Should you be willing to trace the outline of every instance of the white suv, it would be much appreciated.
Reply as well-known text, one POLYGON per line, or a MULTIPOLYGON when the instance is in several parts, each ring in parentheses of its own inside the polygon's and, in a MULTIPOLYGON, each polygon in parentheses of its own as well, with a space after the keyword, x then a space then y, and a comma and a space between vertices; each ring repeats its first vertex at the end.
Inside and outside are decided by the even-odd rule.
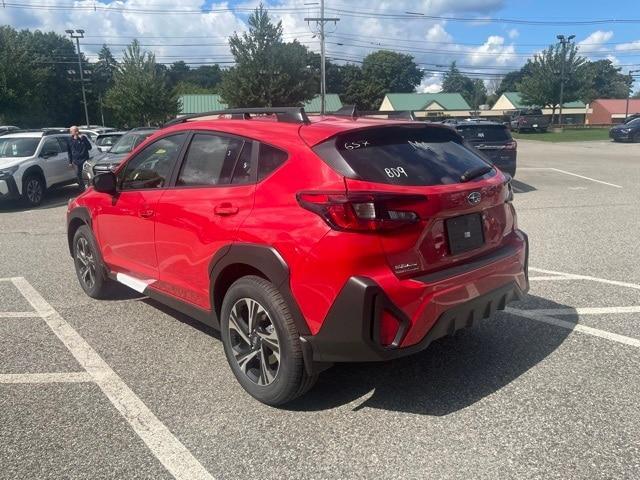
POLYGON ((62 134, 58 131, 21 131, 0 136, 0 200, 7 198, 21 198, 30 206, 36 206, 41 203, 48 188, 54 186, 77 183, 75 167, 69 166, 67 147, 68 134, 62 134))

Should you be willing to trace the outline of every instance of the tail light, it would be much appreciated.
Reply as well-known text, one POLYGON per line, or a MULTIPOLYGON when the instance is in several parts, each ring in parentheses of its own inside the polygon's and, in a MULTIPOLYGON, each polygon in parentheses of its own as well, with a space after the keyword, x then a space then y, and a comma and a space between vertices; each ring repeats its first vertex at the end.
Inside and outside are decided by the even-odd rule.
POLYGON ((517 142, 514 140, 513 140, 505 144, 504 149, 509 150, 516 150, 517 148, 517 142))
POLYGON ((329 226, 336 230, 364 232, 392 230, 419 222, 420 217, 411 207, 417 202, 426 200, 426 197, 417 195, 397 195, 382 193, 368 193, 314 192, 299 192, 296 198, 302 207, 321 216, 329 226))

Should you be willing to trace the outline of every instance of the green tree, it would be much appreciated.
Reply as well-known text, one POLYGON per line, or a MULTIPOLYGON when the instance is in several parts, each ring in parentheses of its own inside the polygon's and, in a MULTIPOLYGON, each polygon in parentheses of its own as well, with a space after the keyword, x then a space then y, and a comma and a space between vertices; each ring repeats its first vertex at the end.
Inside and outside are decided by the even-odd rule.
POLYGON ((528 62, 519 70, 513 71, 508 73, 503 77, 501 82, 498 88, 496 89, 495 94, 499 98, 504 92, 512 92, 519 91, 519 84, 523 78, 531 74, 532 63, 528 62))
POLYGON ((125 50, 123 59, 115 74, 113 87, 107 92, 106 104, 112 111, 117 122, 122 125, 130 127, 145 125, 160 124, 177 114, 179 106, 176 98, 172 91, 167 86, 163 77, 158 70, 153 53, 142 51, 138 41, 134 40, 130 46, 125 50))
POLYGON ((423 77, 423 73, 414 61, 412 56, 384 50, 380 50, 367 55, 364 59, 361 68, 351 65, 342 67, 342 82, 344 90, 344 98, 347 104, 354 104, 363 110, 374 110, 379 108, 385 94, 392 92, 397 93, 406 93, 413 92, 420 83, 423 77))
POLYGON ((640 90, 639 90, 631 97, 634 99, 640 99, 640 90))
POLYGON ((224 73, 219 89, 222 99, 231 107, 263 107, 300 105, 314 97, 318 90, 313 68, 309 68, 310 54, 307 48, 296 41, 285 44, 282 39, 282 23, 275 24, 271 22, 267 11, 261 3, 248 18, 249 31, 241 35, 235 34, 229 38, 230 49, 236 64, 224 73))
MULTIPOLYGON (((445 93, 460 93, 463 97, 472 108, 477 107, 476 98, 480 94, 479 89, 480 87, 470 78, 460 72, 456 65, 455 61, 451 63, 449 70, 445 74, 443 79, 442 90, 445 93)), ((483 94, 486 98, 486 87, 483 94)))
POLYGON ((629 76, 621 73, 621 69, 617 67, 608 59, 591 62, 586 62, 583 67, 581 74, 584 75, 584 84, 580 92, 580 98, 586 103, 590 103, 594 100, 600 98, 611 98, 616 99, 627 98, 633 83, 629 76))
POLYGON ((584 71, 585 59, 579 55, 577 46, 573 43, 566 48, 559 44, 549 47, 529 61, 530 74, 524 77, 520 83, 520 93, 525 104, 538 106, 552 109, 552 123, 555 117, 555 112, 560 102, 561 78, 564 64, 564 88, 563 103, 578 100, 586 81, 584 71))
MULTIPOLYGON (((111 51, 105 43, 98 54, 98 61, 92 67, 91 81, 92 87, 91 97, 97 108, 100 120, 107 124, 111 122, 105 120, 105 115, 104 100, 107 92, 113 84, 115 75, 118 65, 111 51)), ((108 110, 106 118, 110 120, 108 110)))

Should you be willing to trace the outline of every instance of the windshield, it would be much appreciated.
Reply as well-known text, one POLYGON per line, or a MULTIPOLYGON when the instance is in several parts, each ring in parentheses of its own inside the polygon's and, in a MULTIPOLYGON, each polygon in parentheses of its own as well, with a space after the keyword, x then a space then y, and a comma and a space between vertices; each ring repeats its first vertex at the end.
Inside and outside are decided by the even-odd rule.
POLYGON ((627 122, 626 124, 627 126, 631 125, 638 126, 640 125, 640 117, 633 119, 627 122))
POLYGON ((29 157, 34 155, 40 141, 40 138, 8 138, 0 138, 0 157, 29 157))
POLYGON ((123 154, 131 152, 133 149, 154 132, 139 132, 137 133, 129 133, 124 135, 114 144, 110 150, 110 153, 119 154, 123 154))

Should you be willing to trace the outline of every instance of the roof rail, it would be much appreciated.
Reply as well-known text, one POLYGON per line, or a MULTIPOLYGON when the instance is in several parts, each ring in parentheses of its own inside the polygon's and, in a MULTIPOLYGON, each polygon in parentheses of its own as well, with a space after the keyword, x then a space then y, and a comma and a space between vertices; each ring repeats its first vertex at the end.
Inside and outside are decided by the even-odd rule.
POLYGON ((242 119, 247 120, 256 115, 266 115, 270 114, 275 115, 279 122, 294 123, 310 123, 309 119, 303 107, 269 107, 265 108, 240 108, 212 111, 195 114, 186 115, 167 122, 163 126, 162 128, 186 122, 193 119, 218 115, 230 115, 235 119, 242 119))
POLYGON ((354 119, 356 118, 363 117, 379 116, 386 115, 388 119, 394 118, 398 119, 417 120, 413 110, 385 110, 359 111, 355 105, 346 105, 329 115, 344 116, 348 116, 354 119))
POLYGON ((61 129, 53 128, 47 128, 40 130, 43 132, 43 136, 53 135, 58 134, 66 134, 68 133, 68 129, 64 129, 60 128, 61 129))

